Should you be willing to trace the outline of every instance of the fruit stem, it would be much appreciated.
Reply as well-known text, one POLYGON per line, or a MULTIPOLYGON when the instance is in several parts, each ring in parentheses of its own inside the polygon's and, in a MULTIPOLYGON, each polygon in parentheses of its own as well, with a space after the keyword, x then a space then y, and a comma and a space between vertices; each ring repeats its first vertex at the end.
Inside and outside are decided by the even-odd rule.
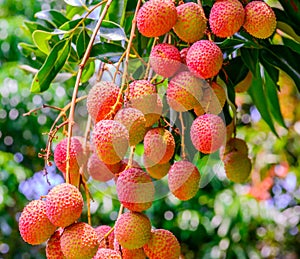
POLYGON ((181 151, 182 155, 181 153, 182 160, 186 160, 187 156, 185 149, 185 128, 186 130, 183 119, 182 112, 179 112, 179 119, 181 123, 181 151))
POLYGON ((87 210, 88 224, 91 225, 91 217, 90 202, 91 204, 90 200, 91 201, 89 189, 86 181, 83 175, 81 175, 81 180, 84 186, 86 196, 87 204, 87 210))

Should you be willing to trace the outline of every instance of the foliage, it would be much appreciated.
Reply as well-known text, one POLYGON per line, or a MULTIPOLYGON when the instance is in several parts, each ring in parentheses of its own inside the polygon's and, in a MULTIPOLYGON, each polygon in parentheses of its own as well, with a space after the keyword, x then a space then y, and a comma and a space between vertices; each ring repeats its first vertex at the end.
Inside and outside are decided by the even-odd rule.
MULTIPOLYGON (((205 156, 198 159, 199 166, 206 166, 205 175, 208 179, 195 197, 187 202, 181 202, 169 196, 157 200, 147 213, 153 225, 171 230, 180 240, 185 258, 244 258, 281 257, 300 254, 298 226, 300 215, 298 203, 300 191, 297 181, 300 150, 297 144, 300 133, 297 91, 300 86, 300 72, 299 67, 300 51, 299 13, 283 0, 275 3, 274 9, 278 20, 278 30, 271 39, 259 40, 242 31, 227 39, 213 38, 223 51, 225 57, 224 68, 219 77, 220 82, 227 87, 228 99, 223 112, 228 125, 232 119, 232 110, 237 109, 237 135, 245 139, 249 146, 253 162, 252 182, 244 186, 231 184, 225 177, 220 163, 215 166, 205 156), (235 94, 234 87, 245 78, 250 70, 253 78, 248 94, 235 94)), ((70 103, 77 75, 102 9, 100 1, 65 0, 52 2, 42 10, 38 1, 17 1, 13 6, 10 1, 3 6, 0 15, 10 14, 0 20, 7 35, 4 40, 0 37, 1 52, 0 91, 1 95, 0 122, 0 180, 0 226, 4 239, 0 241, 0 254, 7 258, 45 258, 43 246, 33 247, 27 245, 20 239, 17 229, 17 217, 27 201, 43 195, 54 185, 63 180, 53 166, 47 167, 48 173, 47 177, 43 175, 43 160, 36 155, 46 146, 48 131, 60 111, 49 107, 65 107, 70 103), (35 192, 29 191, 29 185, 38 186, 35 192), (21 115, 35 109, 35 113, 28 116, 21 115), (27 15, 23 30, 19 29, 27 15), (23 69, 17 68, 21 63, 23 69)), ((98 69, 105 65, 104 79, 114 73, 114 67, 121 59, 128 42, 137 1, 124 1, 114 0, 107 13, 91 49, 90 54, 82 72, 80 90, 77 97, 84 96, 96 80, 98 69)), ((110 224, 116 219, 119 205, 117 199, 109 199, 108 194, 114 198, 115 192, 112 184, 89 181, 90 189, 94 199, 91 210, 93 225, 110 224)), ((145 72, 144 61, 148 58, 154 39, 145 38, 136 31, 136 36, 133 40, 134 57, 129 64, 128 71, 132 78, 141 78, 145 72)), ((84 101, 76 104, 76 111, 74 135, 84 135, 87 114, 84 101)), ((213 1, 202 1, 206 12, 210 10, 213 1)), ((180 48, 186 47, 173 34, 180 48)), ((63 133, 59 131, 56 138, 61 139, 63 133)))

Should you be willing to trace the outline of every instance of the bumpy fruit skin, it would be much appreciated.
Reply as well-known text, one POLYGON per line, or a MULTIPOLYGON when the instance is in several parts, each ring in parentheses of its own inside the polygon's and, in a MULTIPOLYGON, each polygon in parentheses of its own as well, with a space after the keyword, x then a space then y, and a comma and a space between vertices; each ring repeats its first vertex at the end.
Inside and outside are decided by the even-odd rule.
POLYGON ((148 217, 142 213, 134 212, 126 212, 121 215, 117 220, 115 224, 115 236, 118 243, 123 247, 127 249, 137 249, 143 247, 149 240, 151 236, 151 223, 148 217))
POLYGON ((167 78, 172 76, 177 72, 181 65, 181 58, 179 50, 173 45, 166 43, 160 43, 162 44, 158 44, 151 50, 150 57, 150 64, 153 70, 158 74, 162 76, 167 78))
POLYGON ((145 245, 143 246, 146 256, 150 259, 178 259, 180 255, 180 249, 181 251, 180 245, 177 239, 170 231, 163 229, 155 229, 157 230, 152 230, 152 233, 150 241, 145 245))
POLYGON ((177 13, 177 21, 173 28, 174 31, 180 39, 188 43, 192 43, 201 39, 204 35, 207 28, 207 20, 204 12, 202 6, 191 2, 189 3, 182 4, 176 7, 177 13))
POLYGON ((129 135, 128 131, 124 125, 119 122, 112 120, 101 120, 94 126, 93 137, 94 146, 100 160, 107 164, 115 164, 121 161, 126 153, 129 145, 129 135))
POLYGON ((245 12, 243 6, 239 0, 217 0, 213 5, 209 17, 209 24, 212 31, 216 36, 223 38, 229 37, 239 31, 244 22, 245 16, 245 12))
POLYGON ((47 196, 46 203, 46 212, 47 216, 51 222, 55 225, 59 227, 65 227, 75 222, 80 216, 82 212, 83 206, 84 205, 83 198, 79 190, 74 186, 67 183, 63 183, 56 186, 50 190, 47 196))
MULTIPOLYGON (((112 108, 116 103, 120 89, 117 85, 111 82, 99 82, 91 88, 88 94, 87 99, 87 110, 91 117, 94 122, 95 123, 96 123, 101 120, 106 119, 110 119, 112 118, 106 116, 111 112, 112 108)), ((116 108, 114 112, 117 112, 122 106, 123 99, 121 96, 120 102, 116 107, 116 108)))
POLYGON ((163 107, 162 102, 156 91, 155 86, 146 80, 135 80, 129 84, 129 88, 126 94, 126 104, 130 107, 136 108, 141 111, 144 115, 146 119, 146 127, 151 127, 154 123, 158 121, 162 113, 162 109, 163 107))
POLYGON ((227 178, 236 183, 243 183, 247 181, 250 175, 252 166, 251 161, 247 155, 239 153, 240 152, 232 152, 227 154, 226 154, 223 159, 225 171, 227 176, 227 178))
POLYGON ((140 212, 145 210, 151 207, 154 196, 155 190, 153 182, 151 180, 150 176, 141 169, 135 168, 129 168, 121 173, 118 178, 116 186, 118 198, 123 205, 129 210, 134 211, 140 212))
MULTIPOLYGON (((71 137, 70 156, 70 183, 76 186, 80 185, 79 184, 80 175, 79 170, 81 165, 82 165, 86 162, 86 158, 84 154, 84 149, 83 151, 82 145, 80 141, 77 137, 71 137)), ((62 172, 63 172, 64 178, 66 178, 66 164, 67 150, 67 142, 68 140, 69 139, 65 138, 59 142, 56 147, 54 151, 54 161, 58 169, 62 172)))
POLYGON ((121 255, 118 252, 111 249, 101 248, 99 248, 96 254, 93 258, 94 259, 122 259, 121 255))
POLYGON ((194 76, 188 71, 183 71, 178 74, 171 79, 168 85, 166 95, 167 93, 167 101, 171 108, 177 111, 185 111, 193 109, 194 107, 198 105, 202 97, 203 91, 202 93, 202 88, 204 84, 203 80, 194 76))
POLYGON ((95 180, 99 181, 104 182, 108 181, 114 178, 116 173, 117 174, 120 170, 121 166, 121 162, 119 162, 115 164, 106 164, 102 161, 101 161, 96 153, 93 153, 90 157, 88 161, 87 167, 89 175, 95 180))
POLYGON ((144 252, 143 248, 135 249, 131 249, 131 250, 123 248, 122 251, 122 259, 146 259, 146 256, 144 252))
POLYGON ((80 223, 75 223, 65 228, 63 233, 61 237, 61 249, 63 253, 66 258, 75 259, 91 259, 96 253, 98 249, 99 244, 99 240, 96 232, 93 227, 88 224, 83 222, 78 222, 80 223))
POLYGON ((222 67, 223 59, 223 55, 221 50, 215 43, 208 40, 201 40, 194 43, 189 49, 186 58, 187 65, 190 71, 196 76, 205 79, 207 79, 217 75, 222 67))
POLYGON ((276 17, 274 12, 271 7, 264 2, 262 1, 253 1, 248 3, 245 7, 245 21, 243 25, 244 28, 248 33, 257 38, 264 39, 269 37, 272 35, 276 28, 276 17))
POLYGON ((146 132, 146 119, 144 115, 140 110, 133 108, 127 107, 129 108, 124 108, 118 111, 119 112, 115 115, 114 120, 119 122, 123 124, 127 129, 129 133, 129 142, 130 146, 133 146, 137 144, 142 141, 146 132))
POLYGON ((105 248, 114 249, 114 231, 113 231, 108 235, 107 239, 103 239, 104 236, 110 231, 111 231, 111 227, 107 225, 102 225, 97 227, 96 226, 95 230, 98 236, 99 240, 100 243, 99 248, 105 248), (101 240, 103 241, 100 241, 101 240))
POLYGON ((192 124, 190 131, 191 140, 195 148, 199 151, 205 154, 209 154, 215 152, 220 148, 224 142, 226 138, 226 129, 225 125, 223 121, 219 116, 212 114, 205 114, 196 118, 192 124))
POLYGON ((143 158, 144 166, 147 172, 152 178, 156 179, 160 179, 164 177, 168 172, 171 166, 169 162, 161 164, 155 163, 150 159, 146 156, 144 154, 143 158))
POLYGON ((60 242, 60 238, 64 229, 60 228, 53 234, 47 242, 46 249, 46 255, 47 259, 66 259, 61 250, 60 242))
POLYGON ((171 0, 151 0, 146 2, 139 10, 137 16, 137 28, 141 34, 147 37, 157 37, 162 35, 170 31, 175 24, 177 19, 177 13, 176 8, 174 4, 171 0))
POLYGON ((162 164, 169 162, 172 157, 173 157, 175 150, 175 141, 173 135, 167 130, 163 128, 157 127, 159 128, 153 128, 149 130, 146 134, 144 138, 144 153, 149 159, 155 163, 162 164))
POLYGON ((232 152, 237 152, 240 154, 248 156, 248 147, 246 143, 243 139, 237 138, 232 138, 227 141, 226 145, 222 146, 220 149, 220 158, 223 160, 226 155, 232 152))
POLYGON ((199 188, 200 178, 200 174, 196 166, 191 163, 192 162, 186 161, 178 161, 173 164, 170 169, 168 175, 168 183, 170 190, 178 199, 183 200, 188 200, 192 198, 196 195, 199 188))
POLYGON ((46 241, 55 231, 58 228, 50 222, 46 214, 46 202, 43 200, 34 200, 27 204, 24 208, 19 219, 19 230, 22 238, 26 242, 32 245, 37 245, 42 243, 46 241))

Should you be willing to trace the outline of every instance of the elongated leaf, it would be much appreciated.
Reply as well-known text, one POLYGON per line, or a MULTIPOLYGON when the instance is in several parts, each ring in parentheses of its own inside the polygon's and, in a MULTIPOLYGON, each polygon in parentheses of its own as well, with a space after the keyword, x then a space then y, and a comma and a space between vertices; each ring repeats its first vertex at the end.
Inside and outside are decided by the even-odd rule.
POLYGON ((31 88, 31 92, 37 93, 42 92, 48 89, 51 83, 56 76, 60 71, 64 65, 69 55, 71 46, 71 41, 70 39, 66 39, 57 43, 51 51, 45 62, 39 71, 35 76, 32 83, 31 88))
POLYGON ((258 55, 259 53, 257 49, 253 49, 243 48, 241 50, 241 57, 245 65, 247 66, 254 76, 255 77, 260 75, 256 75, 257 71, 258 61, 258 55))
POLYGON ((126 35, 123 28, 119 25, 113 22, 109 21, 103 21, 100 28, 100 36, 104 38, 109 40, 116 41, 126 40, 126 35))
POLYGON ((82 58, 86 50, 90 40, 90 38, 86 30, 84 29, 83 29, 78 36, 76 43, 76 47, 77 53, 79 58, 82 58))
POLYGON ((38 30, 47 31, 51 31, 51 30, 42 24, 38 23, 39 22, 26 21, 24 22, 26 26, 29 30, 31 34, 35 31, 38 30))
POLYGON ((282 115, 278 97, 277 87, 276 84, 278 80, 278 76, 276 81, 273 80, 266 70, 264 71, 265 85, 265 90, 267 98, 269 109, 273 117, 281 126, 286 128, 286 126, 282 115))
POLYGON ((276 131, 268 106, 267 97, 266 97, 263 86, 263 82, 262 78, 260 74, 260 68, 258 63, 256 66, 256 76, 252 78, 252 82, 250 88, 247 90, 250 95, 254 104, 260 113, 262 117, 272 131, 277 137, 278 135, 276 131))
POLYGON ((48 54, 50 53, 51 45, 50 47, 49 42, 54 35, 56 35, 55 33, 38 30, 36 30, 32 35, 33 40, 35 44, 43 53, 48 54))
POLYGON ((283 37, 282 39, 285 46, 287 46, 292 50, 299 54, 300 54, 300 43, 298 43, 295 41, 288 38, 283 37))
POLYGON ((288 16, 292 18, 296 25, 300 23, 300 3, 299 1, 295 1, 279 0, 279 1, 283 7, 288 16))
MULTIPOLYGON (((81 18, 79 19, 68 21, 59 27, 60 30, 64 31, 68 31, 75 28, 83 19, 81 18)), ((88 24, 92 24, 90 23, 95 22, 95 20, 89 18, 85 18, 83 23, 86 27, 88 24)))
POLYGON ((288 24, 287 23, 278 21, 277 24, 277 28, 279 29, 291 37, 299 43, 300 43, 300 36, 298 35, 297 34, 292 27, 288 24))
POLYGON ((269 76, 272 80, 277 88, 278 92, 280 90, 280 86, 277 84, 279 76, 279 70, 277 68, 270 64, 266 61, 265 60, 263 56, 262 58, 261 54, 259 58, 260 62, 264 68, 264 69, 268 74, 269 76))
POLYGON ((122 54, 123 54, 124 50, 121 46, 116 44, 103 42, 102 42, 95 44, 92 48, 90 55, 91 57, 95 57, 102 60, 102 61, 107 62, 111 61, 112 63, 117 62, 122 54))
POLYGON ((86 82, 91 78, 95 71, 95 65, 94 61, 90 61, 92 62, 88 62, 84 68, 81 78, 81 82, 84 83, 86 82))
POLYGON ((32 56, 33 54, 35 58, 36 57, 37 60, 43 62, 47 57, 47 55, 39 50, 35 45, 33 45, 25 43, 19 43, 19 46, 23 55, 26 57, 34 57, 32 56))
POLYGON ((50 23, 55 27, 57 28, 61 26, 63 24, 67 22, 68 20, 61 12, 54 10, 47 10, 45 11, 41 11, 35 14, 35 17, 42 20, 45 20, 50 23))
POLYGON ((127 4, 128 0, 113 0, 111 4, 105 17, 105 20, 112 21, 118 24, 123 27, 126 11, 127 4))
POLYGON ((86 1, 84 0, 64 0, 65 3, 72 6, 82 6, 86 4, 86 1))

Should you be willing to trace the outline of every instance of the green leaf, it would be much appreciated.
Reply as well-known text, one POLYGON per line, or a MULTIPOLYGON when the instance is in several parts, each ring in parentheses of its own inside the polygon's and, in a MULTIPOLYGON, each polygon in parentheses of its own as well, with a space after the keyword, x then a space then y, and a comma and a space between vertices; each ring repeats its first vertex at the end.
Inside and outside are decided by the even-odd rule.
POLYGON ((278 73, 277 79, 275 82, 274 80, 268 73, 265 69, 264 73, 265 83, 265 90, 267 98, 269 109, 273 117, 281 126, 286 128, 286 126, 282 115, 278 97, 277 87, 276 85, 278 80, 279 72, 278 73))
POLYGON ((23 55, 26 57, 30 57, 30 58, 34 57, 31 55, 35 55, 33 56, 37 58, 36 59, 43 62, 47 57, 47 55, 39 50, 35 45, 33 45, 25 43, 19 43, 19 46, 23 55))
POLYGON ((293 20, 295 24, 299 24, 300 22, 300 3, 299 1, 289 0, 290 1, 284 0, 279 0, 280 3, 283 7, 288 16, 293 20))
POLYGON ((51 31, 50 29, 43 25, 37 22, 27 21, 24 22, 25 25, 29 30, 31 34, 35 31, 37 30, 46 31, 51 31))
POLYGON ((33 40, 35 44, 43 53, 48 54, 50 53, 51 47, 49 43, 49 42, 52 38, 54 35, 58 35, 56 33, 44 31, 36 30, 32 35, 33 40))
POLYGON ((277 24, 277 28, 279 29, 291 37, 299 43, 300 43, 300 36, 298 35, 297 34, 292 27, 288 24, 284 22, 278 21, 277 24))
POLYGON ((86 1, 84 0, 64 0, 65 3, 72 6, 78 6, 76 7, 81 6, 82 6, 86 4, 86 1))
POLYGON ((282 37, 282 40, 285 46, 288 46, 291 50, 296 52, 296 53, 300 54, 300 44, 293 40, 288 38, 282 37))
POLYGON ((90 57, 95 57, 102 60, 104 62, 117 62, 124 51, 124 48, 119 45, 111 43, 103 42, 101 42, 94 45, 93 46, 90 55, 90 57))
POLYGON ((84 68, 82 74, 81 78, 81 82, 84 83, 88 81, 93 75, 95 71, 95 65, 94 61, 90 61, 92 62, 88 62, 84 68))
POLYGON ((262 117, 267 124, 275 135, 278 136, 277 132, 276 131, 268 106, 267 98, 263 87, 263 81, 260 72, 260 68, 258 63, 257 63, 255 72, 256 76, 253 76, 251 85, 249 89, 248 88, 248 92, 250 95, 254 104, 260 113, 262 117))
POLYGON ((241 51, 241 57, 245 65, 247 66, 254 76, 255 77, 259 75, 256 75, 257 71, 258 61, 258 57, 259 51, 256 49, 243 48, 239 51, 241 51))
MULTIPOLYGON (((68 31, 75 28, 83 19, 84 18, 81 18, 79 19, 68 21, 59 27, 60 30, 64 31, 68 31)), ((85 26, 92 23, 93 22, 95 22, 95 20, 93 19, 86 18, 83 23, 85 26)))
POLYGON ((47 10, 45 11, 41 11, 35 14, 35 17, 42 20, 45 20, 51 24, 55 27, 57 28, 68 21, 69 21, 61 12, 54 10, 47 10))
POLYGON ((99 29, 100 36, 108 40, 116 41, 127 40, 126 35, 123 28, 119 25, 113 22, 104 20, 101 25, 100 30, 99 29))
POLYGON ((65 39, 57 43, 51 51, 45 62, 34 78, 31 87, 31 92, 38 93, 42 92, 48 89, 50 85, 53 80, 63 67, 69 55, 71 46, 71 40, 69 39, 65 39))
POLYGON ((78 36, 76 43, 76 47, 77 53, 79 58, 82 58, 86 50, 90 40, 90 38, 86 30, 84 29, 83 29, 78 36))
POLYGON ((111 4, 105 17, 105 20, 112 21, 118 24, 123 27, 126 11, 127 4, 128 0, 113 0, 111 4))
POLYGON ((261 51, 261 55, 266 62, 267 62, 275 67, 279 68, 286 72, 294 81, 298 89, 299 92, 300 90, 300 77, 299 64, 300 56, 298 53, 294 52, 287 47, 283 46, 272 45, 267 48, 266 48, 261 51))
POLYGON ((86 10, 85 11, 84 7, 80 6, 75 6, 67 5, 66 8, 66 16, 68 19, 72 19, 75 15, 78 16, 78 15, 80 16, 84 14, 86 10))

